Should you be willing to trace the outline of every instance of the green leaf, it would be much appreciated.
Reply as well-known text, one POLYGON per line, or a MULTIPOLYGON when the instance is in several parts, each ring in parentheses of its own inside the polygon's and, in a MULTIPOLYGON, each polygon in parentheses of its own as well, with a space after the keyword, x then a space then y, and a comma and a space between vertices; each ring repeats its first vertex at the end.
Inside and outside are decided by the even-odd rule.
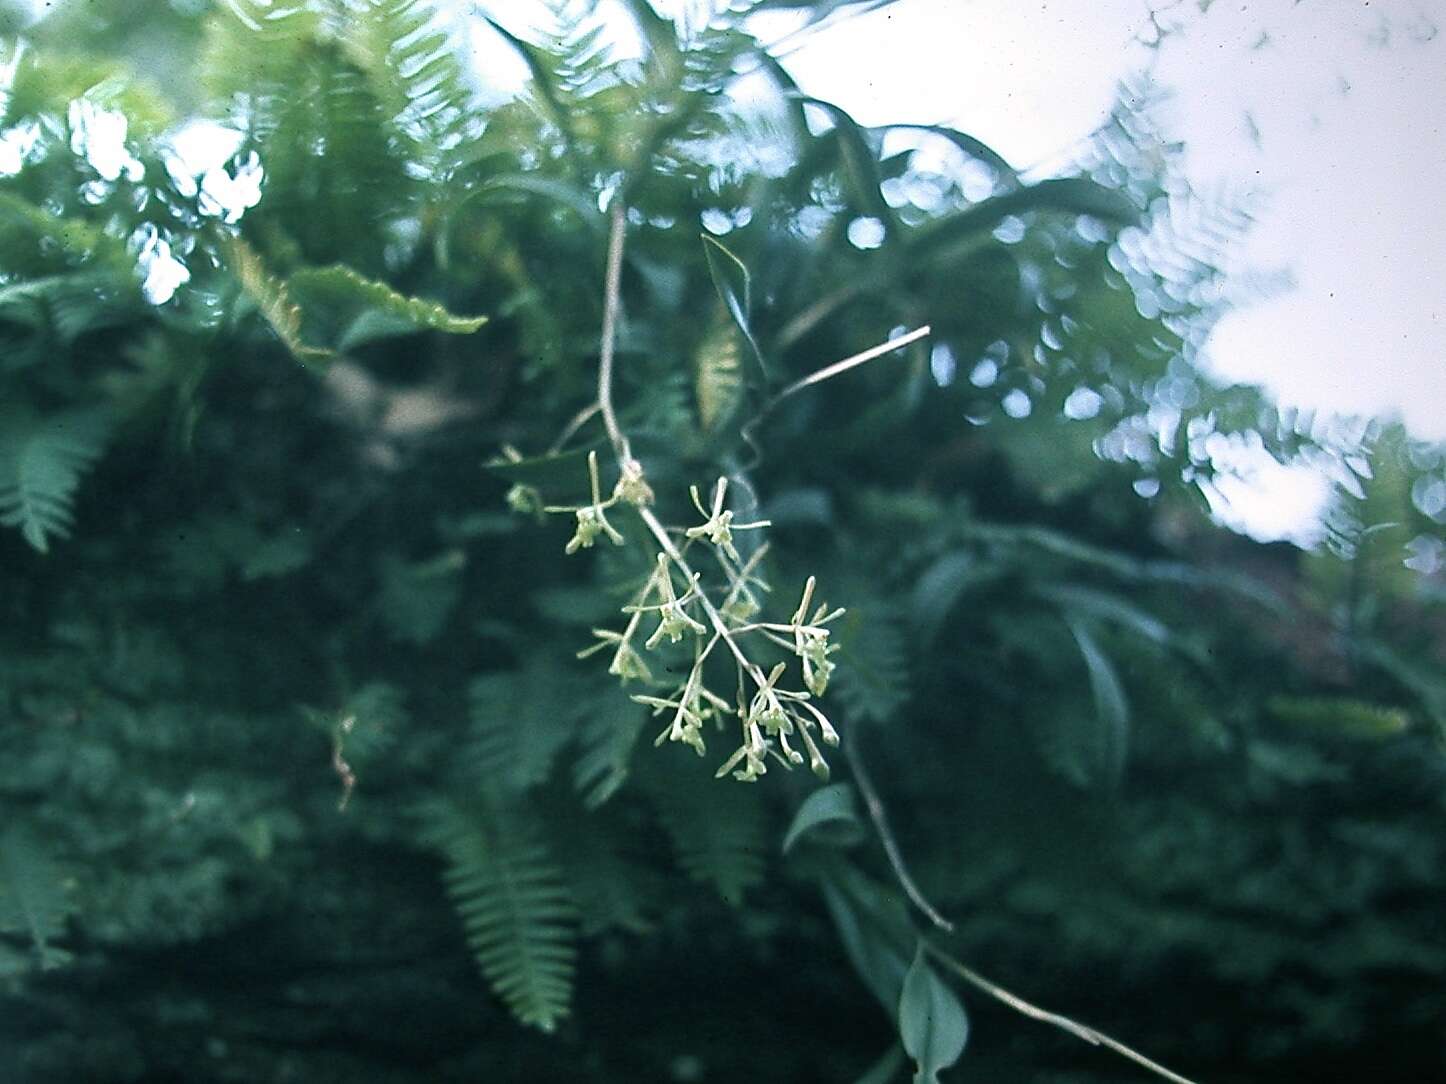
POLYGON ((1161 621, 1116 594, 1076 584, 1061 583, 1041 585, 1034 590, 1040 596, 1060 605, 1072 613, 1104 620, 1130 630, 1146 640, 1163 647, 1175 646, 1176 638, 1172 630, 1161 621))
POLYGON ((859 210, 878 219, 884 224, 888 238, 898 235, 899 223, 893 208, 889 206, 882 193, 882 180, 877 153, 867 133, 846 111, 834 104, 817 98, 807 97, 803 101, 827 111, 835 126, 833 130, 845 176, 856 197, 859 210))
POLYGON ((907 701, 911 695, 909 633, 893 607, 885 603, 850 604, 839 639, 842 665, 836 677, 839 700, 848 709, 849 717, 861 721, 888 722, 907 701))
POLYGON ((1411 717, 1406 711, 1351 698, 1334 696, 1323 697, 1275 696, 1266 701, 1266 709, 1272 717, 1288 726, 1329 738, 1341 738, 1359 741, 1377 741, 1396 737, 1410 729, 1411 717))
POLYGON ((40 553, 48 552, 51 537, 67 538, 74 522, 73 501, 82 476, 102 454, 110 429, 109 417, 98 410, 80 409, 42 417, 23 407, 0 409, 0 525, 19 528, 26 541, 40 553))
POLYGON ((959 599, 972 587, 996 577, 995 567, 964 551, 954 551, 941 556, 919 576, 912 594, 911 614, 921 640, 927 643, 936 636, 959 599))
POLYGON ((849 783, 836 783, 824 787, 810 794, 799 807, 782 843, 782 851, 787 854, 801 838, 808 835, 811 842, 834 846, 845 846, 859 841, 863 833, 863 827, 858 815, 854 788, 849 783))
MULTIPOLYGON (((438 232, 436 243, 437 262, 444 268, 450 266, 453 233, 463 217, 463 209, 474 203, 485 205, 499 203, 509 199, 516 201, 518 197, 542 197, 575 213, 582 224, 601 236, 605 231, 605 220, 595 200, 583 186, 540 174, 510 173, 489 175, 479 184, 465 192, 450 208, 438 232)), ((470 163, 479 170, 491 164, 489 159, 470 163)))
POLYGON ((306 312, 314 306, 343 322, 351 315, 350 325, 337 341, 337 349, 345 350, 376 338, 428 329, 453 334, 471 334, 487 322, 486 316, 464 317, 453 314, 437 302, 401 294, 385 283, 365 277, 341 264, 322 268, 302 268, 290 276, 286 284, 306 312))
POLYGON ((999 153, 979 139, 945 125, 900 123, 882 126, 887 130, 920 131, 935 134, 949 141, 969 156, 985 163, 995 169, 1006 183, 1012 186, 1018 184, 1018 174, 1012 165, 999 153))
POLYGON ((724 901, 735 907, 742 905, 746 891, 763 881, 766 854, 764 809, 751 789, 709 779, 685 780, 658 771, 658 759, 654 757, 644 778, 646 790, 660 814, 664 828, 672 841, 679 865, 693 881, 713 887, 724 901))
POLYGON ((562 877, 534 826, 535 818, 520 813, 508 814, 479 802, 471 807, 442 806, 433 810, 429 836, 449 860, 445 883, 465 926, 467 939, 484 977, 520 1021, 550 1033, 569 1010, 575 959, 576 907, 562 877))
POLYGON ((846 953, 855 971, 891 1017, 896 1015, 907 966, 907 946, 913 939, 913 927, 897 896, 881 888, 850 866, 841 865, 828 873, 821 882, 825 903, 838 931, 846 953))
POLYGON ((600 233, 604 232, 605 220, 594 198, 581 186, 545 176, 525 173, 511 173, 488 177, 471 196, 475 198, 505 194, 518 194, 542 196, 561 206, 574 211, 583 223, 600 233))
POLYGON ((602 444, 593 444, 564 452, 517 459, 497 458, 486 463, 484 468, 509 482, 533 487, 547 494, 585 494, 588 485, 587 458, 589 452, 601 448, 602 444))
POLYGON ((1112 786, 1123 774, 1129 738, 1129 709, 1125 694, 1114 667, 1084 622, 1074 619, 1065 619, 1087 667, 1098 727, 1093 746, 1092 776, 1112 786))
POLYGON ((489 673, 476 678, 469 688, 469 711, 472 741, 466 752, 468 774, 504 790, 520 792, 547 781, 558 751, 575 736, 581 699, 577 686, 558 678, 558 661, 543 656, 529 662, 522 670, 489 673))
POLYGON ((516 51, 528 68, 533 78, 534 89, 550 120, 556 125, 568 143, 572 143, 572 112, 567 103, 563 89, 552 66, 555 61, 546 51, 516 36, 489 16, 483 14, 482 19, 516 51))
POLYGON ((909 252, 916 260, 930 260, 948 255, 953 247, 988 233, 1006 216, 1045 211, 1090 215, 1123 225, 1133 224, 1139 217, 1139 210, 1122 193, 1082 178, 1063 178, 1047 180, 996 196, 951 215, 920 226, 910 237, 909 252))
POLYGON ((583 724, 580 742, 581 748, 572 772, 574 787, 582 795, 584 804, 590 810, 598 808, 615 795, 629 776, 634 748, 648 718, 646 711, 632 701, 610 695, 595 702, 583 724))
POLYGON ((750 326, 751 288, 750 275, 744 263, 717 239, 707 234, 702 234, 705 257, 710 275, 717 291, 735 325, 742 334, 763 377, 767 378, 767 365, 750 326))
POLYGON ((333 351, 308 345, 301 339, 302 315, 300 307, 291 298, 286 283, 268 270, 258 253, 239 237, 231 237, 222 245, 226 258, 244 293, 255 305, 258 312, 295 359, 305 365, 323 365, 334 357, 333 351))
POLYGON ((947 986, 928 963, 924 947, 920 944, 903 983, 898 1012, 899 1033, 903 1047, 916 1064, 915 1084, 935 1084, 940 1071, 953 1065, 963 1053, 969 1033, 968 1018, 962 1005, 951 988, 947 986))
POLYGON ((743 397, 740 356, 740 335, 732 323, 721 319, 714 321, 699 344, 694 356, 694 389, 700 423, 705 431, 716 430, 733 416, 743 397))

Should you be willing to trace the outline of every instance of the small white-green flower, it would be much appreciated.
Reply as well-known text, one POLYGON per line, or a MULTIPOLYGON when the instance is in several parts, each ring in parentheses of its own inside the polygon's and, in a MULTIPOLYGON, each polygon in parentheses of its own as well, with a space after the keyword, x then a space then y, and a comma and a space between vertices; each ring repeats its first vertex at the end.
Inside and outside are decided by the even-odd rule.
POLYGON ((659 552, 655 569, 644 590, 644 598, 655 593, 661 600, 657 605, 637 605, 624 608, 625 612, 658 612, 660 620, 658 627, 645 643, 645 648, 654 649, 665 636, 673 643, 679 642, 686 633, 704 634, 707 627, 687 613, 685 607, 700 595, 697 583, 698 575, 694 574, 688 589, 681 598, 676 595, 671 578, 670 561, 666 554, 659 552))
POLYGON ((759 528, 771 525, 770 521, 762 520, 749 523, 733 523, 733 511, 723 509, 727 483, 726 477, 720 477, 715 487, 711 510, 705 509, 702 503, 700 494, 696 486, 690 486, 690 494, 697 510, 705 519, 705 523, 686 529, 685 535, 688 539, 705 538, 736 562, 741 559, 733 543, 733 531, 759 528))
POLYGON ((605 535, 616 545, 622 545, 625 539, 607 520, 605 509, 617 502, 617 496, 610 497, 605 503, 601 498, 596 451, 589 453, 588 464, 592 500, 590 504, 575 508, 567 507, 546 507, 547 512, 574 512, 577 521, 574 534, 565 547, 565 553, 570 556, 582 548, 591 548, 599 534, 605 535))
POLYGON ((540 492, 534 487, 519 483, 513 485, 506 494, 506 503, 512 511, 521 514, 542 517, 544 506, 540 492))
POLYGON ((816 587, 816 578, 810 576, 805 585, 799 605, 791 620, 794 652, 801 658, 805 686, 816 696, 823 695, 835 666, 827 657, 838 648, 829 643, 829 630, 823 625, 845 613, 841 608, 828 612, 826 604, 819 607, 809 622, 804 621, 816 587))
POLYGON ((613 498, 639 507, 652 504, 654 500, 654 494, 645 477, 642 466, 636 459, 628 458, 622 463, 620 476, 613 491, 613 498))
POLYGON ((756 725, 745 724, 745 741, 715 773, 715 778, 720 778, 731 771, 734 779, 741 782, 754 782, 767 772, 765 757, 768 751, 768 745, 756 725), (735 771, 734 769, 741 760, 745 767, 735 771))
POLYGON ((586 658, 610 646, 614 646, 614 653, 607 671, 620 679, 623 684, 635 679, 647 683, 653 682, 653 676, 645 661, 632 645, 632 638, 636 631, 640 615, 634 614, 622 633, 607 629, 593 628, 592 633, 600 641, 576 653, 578 658, 586 658))

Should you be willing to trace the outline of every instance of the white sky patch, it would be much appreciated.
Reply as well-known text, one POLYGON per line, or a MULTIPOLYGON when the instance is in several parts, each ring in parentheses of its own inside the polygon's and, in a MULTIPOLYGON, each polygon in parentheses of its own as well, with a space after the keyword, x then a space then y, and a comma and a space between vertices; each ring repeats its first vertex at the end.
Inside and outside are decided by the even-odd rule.
POLYGON ((1218 475, 1213 482, 1201 486, 1216 521, 1262 542, 1286 540, 1307 547, 1317 545, 1323 538, 1322 516, 1331 498, 1331 485, 1325 477, 1309 467, 1281 465, 1261 450, 1257 462, 1239 475, 1218 475))
MULTIPOLYGON (((1187 173, 1200 190, 1261 196, 1254 233, 1230 259, 1229 271, 1288 269, 1297 285, 1289 292, 1227 315, 1207 343, 1207 366, 1225 380, 1263 384, 1281 403, 1330 412, 1402 416, 1413 435, 1446 441, 1446 222, 1436 194, 1446 173, 1446 131, 1439 103, 1446 99, 1446 27, 1438 32, 1427 7, 1416 0, 1378 0, 1376 4, 1277 3, 1213 4, 1205 15, 1183 4, 1184 24, 1158 51, 1154 78, 1173 97, 1163 117, 1167 135, 1185 141, 1187 173)), ((1013 0, 904 1, 804 36, 785 64, 806 92, 837 103, 864 125, 920 120, 945 122, 983 140, 1017 166, 1045 176, 1108 116, 1122 79, 1139 71, 1151 54, 1138 41, 1150 32, 1140 0, 1025 5, 1013 0)), ((1255 537, 1316 540, 1329 484, 1311 469, 1277 465, 1263 452, 1244 478, 1222 483, 1208 494, 1218 519, 1255 537)), ((799 27, 798 16, 758 16, 754 30, 767 42, 799 27)))
MULTIPOLYGON (((1145 10, 1139 0, 1097 0, 1089 4, 1021 4, 1014 0, 903 0, 890 6, 799 37, 797 52, 784 42, 785 64, 805 92, 840 105, 863 125, 921 121, 948 124, 983 140, 1020 168, 1043 164, 1069 151, 1107 116, 1114 102, 1119 79, 1140 64, 1144 53, 1132 44, 1145 10)), ((750 25, 764 43, 782 38, 800 24, 796 15, 758 15, 750 25)))
POLYGON ((1369 9, 1302 6, 1277 19, 1227 11, 1191 30, 1198 38, 1166 53, 1161 75, 1181 88, 1175 103, 1179 128, 1192 134, 1191 169, 1199 178, 1223 177, 1259 190, 1266 199, 1257 227, 1236 259, 1238 266, 1286 266, 1296 278, 1295 290, 1228 315, 1210 339, 1208 354, 1213 370, 1229 380, 1265 382, 1284 403, 1350 414, 1400 414, 1416 436, 1446 441, 1446 320, 1441 293, 1446 277, 1446 217, 1439 212, 1439 180, 1446 175, 1446 135, 1438 105, 1446 91, 1446 48, 1403 12, 1409 5, 1386 5, 1394 16, 1389 40, 1380 40, 1381 22, 1369 9), (1211 48, 1222 56, 1221 70, 1208 75, 1189 65, 1189 51, 1211 48), (1269 43, 1252 49, 1244 39, 1264 33, 1269 43))

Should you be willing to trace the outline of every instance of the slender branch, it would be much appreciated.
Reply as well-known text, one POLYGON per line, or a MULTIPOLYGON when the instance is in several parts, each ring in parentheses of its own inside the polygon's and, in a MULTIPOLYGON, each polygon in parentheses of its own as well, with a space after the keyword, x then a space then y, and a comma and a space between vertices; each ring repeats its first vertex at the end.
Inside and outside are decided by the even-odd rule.
MULTIPOLYGON (((696 596, 716 633, 728 646, 743 671, 753 677, 756 682, 760 680, 753 666, 739 648, 721 613, 701 589, 696 596)), ((661 522, 648 506, 640 506, 636 510, 643 521, 658 542, 663 551, 673 562, 682 574, 691 581, 694 573, 661 522)))
POLYGON ((931 333, 931 326, 925 325, 910 332, 894 337, 883 343, 814 371, 796 381, 779 392, 766 404, 763 413, 770 411, 780 402, 803 389, 831 378, 855 367, 866 363, 927 336, 931 333))
POLYGON ((888 823, 886 811, 872 781, 854 747, 854 741, 844 742, 843 750, 855 780, 862 794, 867 811, 897 880, 914 906, 936 927, 946 933, 954 933, 954 925, 942 916, 922 894, 906 867, 901 851, 888 823))
POLYGON ((595 401, 580 410, 568 423, 560 433, 549 449, 549 454, 555 454, 561 451, 566 444, 591 418, 600 413, 601 407, 599 402, 595 401))
MULTIPOLYGON (((601 336, 597 404, 620 467, 631 458, 628 440, 618 423, 612 399, 617 314, 620 307, 621 273, 626 221, 626 211, 620 191, 613 196, 605 281, 604 314, 601 336)), ((662 523, 647 506, 639 506, 635 509, 666 555, 689 581, 693 580, 693 571, 662 523)), ((715 632, 728 646, 743 671, 758 680, 755 670, 736 643, 722 615, 705 593, 699 592, 698 599, 715 632)))
POLYGON ((612 400, 612 388, 617 321, 620 304, 622 261, 626 223, 626 210, 620 187, 613 197, 610 209, 610 228, 606 263, 604 309, 601 336, 598 387, 598 403, 609 439, 620 462, 624 462, 631 458, 628 442, 618 423, 612 400))
POLYGON ((1175 1084, 1196 1084, 1190 1080, 1157 1063, 1130 1047, 1093 1028, 1067 1017, 1041 1008, 1021 998, 974 971, 925 939, 924 944, 926 951, 959 978, 1024 1015, 1063 1030, 1093 1045, 1103 1046, 1113 1051, 1175 1084))
MULTIPOLYGON (((925 938, 923 943, 927 951, 961 979, 1026 1016, 1059 1028, 1089 1043, 1106 1047, 1175 1084, 1195 1084, 1151 1060, 1128 1046, 1093 1028, 1065 1016, 1042 1009, 989 980, 953 957, 925 938)), ((867 811, 897 880, 911 902, 936 928, 952 934, 955 928, 922 894, 909 873, 896 840, 888 823, 886 811, 870 777, 857 754, 852 741, 844 742, 844 753, 863 798, 867 811)))

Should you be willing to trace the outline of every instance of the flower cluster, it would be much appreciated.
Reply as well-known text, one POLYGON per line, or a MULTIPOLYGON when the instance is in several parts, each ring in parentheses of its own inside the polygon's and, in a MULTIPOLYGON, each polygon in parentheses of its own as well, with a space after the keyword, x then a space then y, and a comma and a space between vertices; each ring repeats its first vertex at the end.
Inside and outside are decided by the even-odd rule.
POLYGON ((595 452, 588 457, 591 502, 580 506, 547 506, 546 513, 573 513, 577 525, 565 553, 591 547, 600 535, 621 546, 625 539, 607 518, 607 511, 620 503, 634 506, 659 546, 648 577, 621 611, 628 618, 622 629, 594 628, 596 643, 578 653, 580 658, 609 650, 609 672, 625 684, 635 680, 652 689, 632 697, 668 720, 654 743, 681 742, 706 755, 705 728, 728 728, 730 716, 741 731, 741 743, 716 772, 748 783, 765 774, 770 757, 790 769, 807 761, 818 778, 827 779, 829 770, 819 745, 837 746, 838 734, 814 700, 824 694, 835 666, 828 625, 845 611, 813 604, 816 580, 808 578, 796 609, 787 622, 760 621, 761 595, 770 591, 759 572, 767 546, 759 545, 745 561, 736 546, 734 532, 766 528, 768 521, 738 522, 726 505, 728 480, 719 477, 706 506, 696 485, 689 490, 702 522, 688 527, 666 528, 652 514, 653 493, 637 460, 624 458, 618 482, 605 501, 602 495, 595 452), (685 680, 675 686, 655 678, 648 654, 690 652, 692 658, 685 680), (708 581, 688 563, 695 546, 708 552, 722 573, 708 581), (759 663, 759 651, 778 657, 780 653, 798 658, 801 688, 787 687, 788 661, 759 663), (731 661, 737 685, 731 697, 721 695, 707 685, 731 661))

